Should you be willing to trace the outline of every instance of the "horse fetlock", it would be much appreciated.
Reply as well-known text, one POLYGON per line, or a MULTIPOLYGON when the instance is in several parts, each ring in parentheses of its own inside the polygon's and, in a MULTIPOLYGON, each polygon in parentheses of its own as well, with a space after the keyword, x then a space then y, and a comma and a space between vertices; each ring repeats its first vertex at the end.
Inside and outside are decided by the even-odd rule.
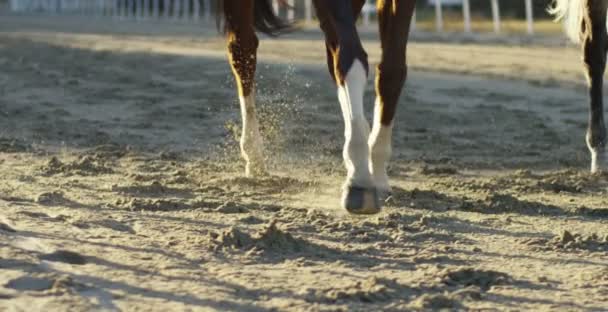
POLYGON ((606 140, 605 130, 603 129, 597 130, 593 128, 589 128, 591 129, 587 132, 586 139, 587 146, 590 152, 591 158, 591 172, 595 173, 608 170, 608 156, 606 153, 606 144, 604 143, 606 140))
POLYGON ((260 137, 254 138, 245 136, 241 141, 241 156, 245 159, 246 163, 246 176, 255 176, 266 175, 267 172, 266 169, 263 150, 263 143, 260 137))
POLYGON ((248 153, 242 149, 241 154, 246 162, 246 176, 250 177, 263 176, 267 175, 266 165, 262 153, 248 153))
POLYGON ((264 162, 256 162, 248 161, 246 165, 246 176, 249 177, 254 177, 267 176, 268 174, 266 167, 264 162))
POLYGON ((386 150, 380 151, 372 149, 370 160, 370 173, 373 179, 375 185, 383 197, 390 193, 391 189, 389 182, 389 177, 386 170, 388 158, 387 159, 386 155, 390 155, 390 150, 386 150))
POLYGON ((369 169, 374 181, 380 195, 381 199, 385 199, 390 195, 391 189, 389 183, 389 178, 387 172, 387 166, 392 154, 392 125, 382 125, 380 121, 380 112, 378 111, 379 105, 376 105, 376 109, 374 127, 370 136, 369 142, 370 156, 370 164, 369 169))
POLYGON ((593 173, 597 173, 604 172, 608 171, 608 155, 604 147, 598 148, 591 148, 590 146, 589 151, 590 149, 591 159, 591 172, 593 173))
POLYGON ((381 199, 386 199, 390 194, 392 190, 389 181, 389 177, 385 170, 383 169, 378 169, 380 170, 376 170, 372 171, 372 175, 376 189, 377 189, 381 199))

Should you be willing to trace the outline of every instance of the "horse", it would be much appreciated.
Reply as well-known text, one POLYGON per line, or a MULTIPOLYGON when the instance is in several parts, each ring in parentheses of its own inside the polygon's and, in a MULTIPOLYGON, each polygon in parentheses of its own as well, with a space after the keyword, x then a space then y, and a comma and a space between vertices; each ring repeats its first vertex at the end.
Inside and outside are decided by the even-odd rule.
MULTIPOLYGON (((411 21, 415 8, 415 0, 380 0, 376 1, 381 47, 381 60, 376 66, 374 115, 371 128, 365 116, 363 106, 363 96, 369 73, 368 59, 357 31, 356 22, 366 0, 313 0, 320 28, 324 33, 329 74, 335 83, 344 121, 344 138, 343 156, 347 174, 342 190, 342 207, 352 214, 374 214, 381 210, 382 203, 391 193, 387 168, 391 153, 394 119, 398 102, 408 75, 407 61, 407 47, 411 21)), ((271 0, 220 0, 220 12, 224 22, 227 41, 228 59, 237 84, 242 120, 242 134, 240 140, 241 154, 246 163, 246 176, 258 176, 267 174, 264 158, 264 146, 256 113, 254 81, 257 61, 257 50, 259 43, 255 30, 274 36, 292 27, 280 19, 274 12, 271 0)), ((597 172, 608 167, 608 157, 606 153, 606 132, 603 115, 602 89, 608 44, 606 26, 608 0, 555 0, 549 11, 559 19, 563 19, 571 38, 582 41, 584 62, 588 80, 590 99, 590 117, 586 140, 592 157, 591 172, 597 172)))
POLYGON ((606 64, 606 53, 608 49, 607 18, 608 0, 554 0, 555 4, 549 11, 559 19, 563 20, 567 34, 573 41, 582 45, 584 67, 587 80, 590 112, 586 136, 586 143, 591 155, 591 172, 595 173, 608 170, 608 156, 606 149, 606 131, 603 108, 603 80, 606 64))

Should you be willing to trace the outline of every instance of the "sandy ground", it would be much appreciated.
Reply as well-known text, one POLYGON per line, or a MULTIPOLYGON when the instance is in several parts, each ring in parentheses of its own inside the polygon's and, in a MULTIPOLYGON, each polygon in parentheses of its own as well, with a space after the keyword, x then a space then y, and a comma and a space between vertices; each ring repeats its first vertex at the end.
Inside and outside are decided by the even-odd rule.
MULTIPOLYGON (((408 53, 412 70, 398 114, 391 171, 394 194, 381 214, 367 218, 351 217, 338 208, 340 186, 345 172, 341 163, 342 123, 335 93, 325 68, 321 34, 311 30, 262 42, 258 94, 272 177, 245 179, 236 139, 240 131, 237 100, 222 43, 211 27, 48 18, 0 17, 0 299, 1 311, 210 311, 346 311, 462 310, 597 311, 608 309, 608 176, 587 174, 588 158, 584 140, 587 112, 578 51, 558 38, 478 38, 451 36, 439 41, 418 34, 408 53)), ((378 44, 367 31, 363 36, 373 62, 378 58, 378 44)), ((371 82, 366 100, 371 113, 374 88, 371 82)))

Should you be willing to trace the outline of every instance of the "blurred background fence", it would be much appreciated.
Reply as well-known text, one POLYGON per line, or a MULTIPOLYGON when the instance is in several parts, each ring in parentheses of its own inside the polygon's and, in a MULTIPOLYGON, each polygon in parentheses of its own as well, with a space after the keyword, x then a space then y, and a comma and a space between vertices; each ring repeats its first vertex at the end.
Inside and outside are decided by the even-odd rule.
MULTIPOLYGON (((441 32, 462 32, 466 33, 481 32, 534 34, 536 32, 560 32, 560 26, 552 22, 545 10, 553 0, 418 0, 416 14, 413 24, 413 30, 419 30, 441 32)), ((117 20, 153 21, 161 21, 187 23, 212 22, 218 7, 217 0, 1 0, 11 13, 18 14, 79 15, 85 16, 111 17, 117 20)), ((274 7, 282 17, 302 24, 315 23, 315 17, 312 0, 285 0, 290 6, 281 6, 279 1, 273 0, 274 7)), ((361 23, 365 26, 373 26, 376 18, 374 1, 368 1, 362 13, 361 23)))

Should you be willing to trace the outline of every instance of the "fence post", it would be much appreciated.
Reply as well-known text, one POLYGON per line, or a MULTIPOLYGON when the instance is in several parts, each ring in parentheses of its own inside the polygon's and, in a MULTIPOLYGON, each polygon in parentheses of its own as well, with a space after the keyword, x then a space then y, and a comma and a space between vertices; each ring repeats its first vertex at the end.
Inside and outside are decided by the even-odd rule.
POLYGON ((442 7, 442 0, 435 0, 435 7, 436 27, 436 31, 438 32, 442 32, 443 30, 443 26, 442 7))
POLYGON ((128 4, 127 0, 121 0, 120 14, 120 18, 122 19, 126 19, 127 17, 128 4))
POLYGON ((135 4, 135 18, 138 20, 142 19, 143 13, 142 11, 143 7, 143 0, 137 0, 135 4))
POLYGON ((289 5, 287 13, 287 20, 290 21, 294 21, 295 17, 295 0, 288 0, 287 3, 289 5))
POLYGON ((534 24, 533 11, 532 0, 527 0, 525 1, 526 9, 527 28, 527 32, 530 36, 534 34, 534 24))
MULTIPOLYGON (((120 12, 118 11, 119 5, 119 0, 113 0, 111 6, 111 15, 115 18, 116 18, 120 15, 118 13, 120 12)), ((62 4, 62 8, 63 10, 63 6, 62 4)), ((62 0, 61 0, 62 2, 64 1, 62 0)))
POLYGON ((149 12, 150 10, 150 0, 144 0, 143 3, 143 19, 148 19, 150 16, 149 12))
POLYGON ((163 3, 163 16, 166 20, 167 19, 169 18, 170 8, 170 0, 164 0, 163 3))
POLYGON ((189 0, 183 0, 182 11, 183 19, 187 21, 190 19, 190 15, 191 11, 190 2, 189 0))
POLYGON ((500 13, 499 3, 498 0, 491 0, 492 10, 493 21, 494 27, 494 31, 497 35, 501 30, 500 13))
POLYGON ((206 22, 210 22, 211 20, 211 1, 209 0, 204 0, 204 17, 206 22))
POLYGON ((467 33, 471 33, 471 21, 470 0, 463 0, 462 8, 463 8, 464 28, 464 32, 467 33))
POLYGON ((136 0, 127 0, 126 13, 125 17, 128 19, 132 17, 134 6, 134 1, 136 0))
POLYGON ((312 0, 305 0, 305 14, 306 22, 308 23, 312 22, 312 0))
POLYGON ((153 19, 158 19, 159 17, 159 12, 160 0, 153 0, 152 7, 153 5, 152 12, 153 19))
POLYGON ((193 3, 193 16, 192 14, 194 21, 198 22, 200 19, 200 2, 197 0, 195 0, 193 3))
POLYGON ((173 9, 173 19, 177 21, 179 19, 181 11, 181 0, 174 0, 173 3, 174 4, 173 9))
MULTIPOLYGON (((106 1, 102 0, 97 0, 96 3, 96 11, 97 9, 96 15, 100 16, 104 16, 106 13, 106 5, 107 7, 106 1)), ((54 5, 52 10, 55 11, 55 6, 54 5)))

